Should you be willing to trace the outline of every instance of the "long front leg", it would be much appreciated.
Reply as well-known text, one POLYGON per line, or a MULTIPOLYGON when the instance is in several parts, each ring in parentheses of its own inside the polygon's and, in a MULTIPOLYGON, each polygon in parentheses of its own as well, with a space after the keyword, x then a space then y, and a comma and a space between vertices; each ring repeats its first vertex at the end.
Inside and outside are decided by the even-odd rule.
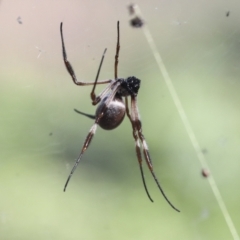
POLYGON ((138 135, 141 141, 143 151, 146 162, 149 169, 160 191, 165 199, 173 209, 179 212, 180 212, 170 201, 165 194, 153 170, 152 162, 151 159, 146 141, 142 133, 142 129, 140 119, 139 112, 137 106, 137 99, 135 96, 131 96, 131 101, 132 113, 135 125, 137 129, 138 135))
MULTIPOLYGON (((63 23, 61 22, 60 26, 60 30, 62 46, 62 50, 63 58, 66 68, 68 72, 72 78, 73 82, 77 85, 84 86, 90 85, 103 84, 109 83, 113 80, 108 80, 98 81, 96 84, 96 80, 93 82, 86 82, 78 81, 72 66, 71 65, 67 58, 67 56, 64 41, 62 27, 63 27, 63 23)), ((101 60, 100 67, 101 68, 102 61, 101 60)), ((104 56, 104 54, 102 58, 103 60, 104 56)))
POLYGON ((137 134, 137 129, 135 125, 134 120, 132 120, 132 118, 130 114, 128 105, 128 101, 127 97, 125 97, 126 113, 131 123, 132 127, 133 135, 135 142, 135 148, 137 156, 140 169, 142 180, 144 187, 146 193, 151 202, 153 202, 153 200, 150 195, 148 191, 144 175, 142 164, 142 155, 141 153, 139 140, 137 134))

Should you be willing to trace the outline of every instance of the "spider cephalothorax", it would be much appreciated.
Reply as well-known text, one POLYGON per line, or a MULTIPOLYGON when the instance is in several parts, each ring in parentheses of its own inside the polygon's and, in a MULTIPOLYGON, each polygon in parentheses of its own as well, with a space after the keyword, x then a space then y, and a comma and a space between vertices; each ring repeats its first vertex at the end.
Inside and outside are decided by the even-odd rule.
POLYGON ((142 155, 143 155, 147 165, 159 189, 166 200, 172 208, 178 211, 167 198, 160 185, 160 184, 155 175, 152 164, 146 141, 142 133, 142 129, 137 103, 137 96, 140 85, 140 80, 133 76, 126 78, 127 79, 117 77, 117 73, 118 59, 120 47, 119 40, 119 21, 117 24, 117 42, 115 60, 115 75, 114 80, 110 79, 101 81, 98 81, 98 78, 106 50, 105 48, 98 70, 97 75, 94 82, 81 82, 77 80, 73 69, 67 58, 62 31, 62 22, 60 28, 63 58, 67 70, 71 76, 74 83, 81 86, 93 85, 91 93, 92 104, 97 105, 98 104, 95 115, 88 114, 75 110, 75 111, 92 119, 94 119, 94 123, 89 132, 84 143, 80 153, 72 170, 68 177, 68 178, 64 187, 64 191, 65 191, 69 181, 80 161, 82 156, 87 149, 96 131, 98 125, 107 130, 113 129, 119 126, 123 120, 126 113, 131 123, 133 131, 133 135, 135 142, 136 151, 143 183, 146 192, 150 200, 153 201, 148 191, 143 173, 142 160, 142 155), (108 84, 106 88, 97 96, 95 94, 95 89, 97 84, 108 84), (128 97, 131 97, 130 112, 128 105, 128 97), (125 103, 123 100, 124 97, 125 103))
POLYGON ((137 78, 134 76, 132 76, 125 79, 118 79, 121 83, 120 87, 117 92, 117 94, 123 97, 131 96, 132 95, 137 96, 139 88, 140 88, 140 83, 141 81, 137 78))

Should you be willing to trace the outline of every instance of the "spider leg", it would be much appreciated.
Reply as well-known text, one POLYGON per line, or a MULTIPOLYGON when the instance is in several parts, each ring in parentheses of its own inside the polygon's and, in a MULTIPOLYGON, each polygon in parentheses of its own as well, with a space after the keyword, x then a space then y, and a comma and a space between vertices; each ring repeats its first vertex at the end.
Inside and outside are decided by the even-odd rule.
POLYGON ((120 37, 119 26, 119 20, 117 23, 117 43, 116 47, 115 62, 115 69, 114 67, 115 79, 119 78, 117 76, 117 74, 118 60, 120 48, 120 44, 119 41, 120 37))
POLYGON ((96 99, 95 90, 97 83, 101 68, 105 55, 105 54, 107 50, 107 48, 105 48, 105 49, 102 56, 99 67, 97 73, 94 83, 92 90, 90 94, 90 96, 93 102, 95 102, 96 99))
POLYGON ((147 195, 151 202, 153 202, 153 200, 150 195, 148 191, 147 186, 145 180, 142 164, 142 156, 141 154, 139 140, 137 135, 137 131, 133 123, 131 116, 129 112, 128 101, 127 97, 125 97, 126 113, 132 125, 133 132, 133 136, 135 140, 135 147, 138 160, 141 174, 142 179, 145 190, 147 195))
MULTIPOLYGON (((64 42, 63 33, 62 26, 63 28, 63 23, 61 22, 60 26, 60 30, 62 46, 62 50, 63 58, 66 68, 68 72, 72 78, 73 82, 77 85, 85 86, 89 85, 104 84, 109 83, 113 80, 105 80, 96 82, 96 80, 93 82, 86 82, 78 81, 72 66, 71 65, 67 58, 67 55, 64 42)), ((97 77, 98 77, 101 67, 104 57, 104 55, 106 51, 106 48, 105 50, 101 60, 99 68, 97 77)))
POLYGON ((90 144, 93 137, 96 131, 97 127, 97 123, 95 122, 93 126, 91 128, 86 138, 80 153, 76 161, 74 166, 71 171, 68 177, 64 187, 64 191, 65 193, 68 184, 72 176, 78 165, 80 161, 82 156, 87 149, 90 144))
POLYGON ((110 103, 113 99, 120 86, 120 83, 118 82, 114 82, 116 83, 113 89, 112 90, 111 94, 108 95, 106 101, 105 100, 105 105, 100 113, 96 116, 95 121, 95 122, 91 128, 86 138, 80 153, 68 177, 64 187, 64 191, 66 191, 67 186, 71 178, 79 163, 84 153, 88 148, 96 131, 98 123, 101 118, 104 114, 108 107, 110 103))
POLYGON ((165 199, 173 209, 179 212, 180 212, 170 201, 165 194, 154 172, 148 148, 146 141, 142 133, 142 129, 140 119, 139 112, 137 106, 137 101, 136 96, 131 95, 131 106, 133 117, 133 124, 135 129, 136 127, 138 134, 139 138, 140 138, 144 155, 146 163, 158 187, 162 194, 165 199))
POLYGON ((92 102, 93 105, 96 105, 97 104, 102 100, 103 96, 106 96, 109 90, 113 89, 113 88, 117 83, 117 81, 112 81, 111 79, 111 81, 107 87, 96 97, 95 98, 92 102))
POLYGON ((96 119, 96 116, 94 115, 84 113, 76 109, 74 109, 74 111, 89 118, 92 119, 96 119))

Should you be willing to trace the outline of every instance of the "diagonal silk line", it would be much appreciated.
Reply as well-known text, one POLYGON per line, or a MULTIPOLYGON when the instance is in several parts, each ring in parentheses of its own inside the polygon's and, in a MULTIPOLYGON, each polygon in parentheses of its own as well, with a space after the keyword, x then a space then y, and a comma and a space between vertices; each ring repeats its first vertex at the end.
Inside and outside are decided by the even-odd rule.
MULTIPOLYGON (((209 169, 206 159, 202 152, 199 144, 194 133, 178 96, 171 79, 165 66, 158 50, 151 34, 147 25, 145 24, 142 28, 144 34, 154 56, 160 71, 163 76, 164 80, 173 99, 175 105, 178 111, 191 142, 199 160, 203 168, 209 169)), ((207 179, 220 208, 230 231, 234 240, 240 240, 239 236, 228 211, 222 197, 212 174, 210 174, 207 179)), ((136 4, 134 8, 137 15, 143 17, 139 6, 136 4)))

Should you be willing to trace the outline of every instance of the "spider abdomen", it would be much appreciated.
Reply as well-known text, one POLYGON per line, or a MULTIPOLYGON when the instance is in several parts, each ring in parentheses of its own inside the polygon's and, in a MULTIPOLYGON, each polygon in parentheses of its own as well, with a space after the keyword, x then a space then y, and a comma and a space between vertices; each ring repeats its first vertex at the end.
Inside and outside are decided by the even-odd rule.
POLYGON ((102 101, 101 101, 96 110, 96 116, 98 116, 102 111, 104 112, 102 117, 100 118, 98 123, 100 127, 101 127, 106 130, 110 130, 114 129, 120 125, 123 120, 125 116, 125 105, 122 99, 118 98, 116 98, 111 101, 106 109, 104 109, 106 106, 105 99, 102 101))

